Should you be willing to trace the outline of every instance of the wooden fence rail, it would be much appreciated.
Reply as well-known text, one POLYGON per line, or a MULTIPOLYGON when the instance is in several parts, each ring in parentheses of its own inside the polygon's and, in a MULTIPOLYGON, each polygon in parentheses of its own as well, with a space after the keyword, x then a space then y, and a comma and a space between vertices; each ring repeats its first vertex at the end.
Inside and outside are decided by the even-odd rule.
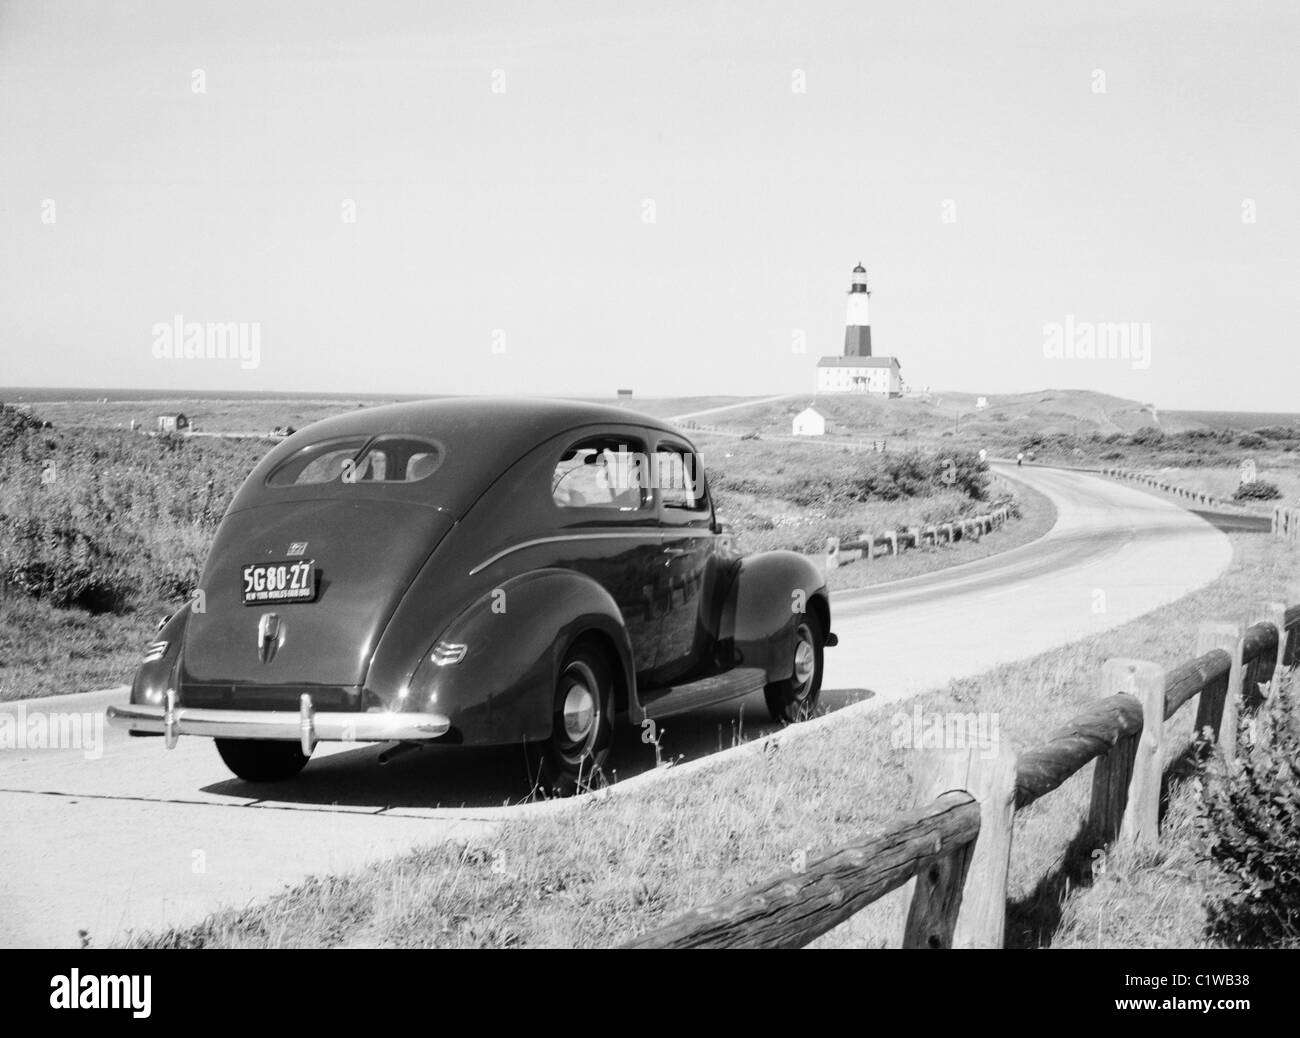
MULTIPOLYGON (((1221 498, 1209 493, 1171 484, 1147 473, 1119 468, 1101 468, 1100 473, 1111 478, 1129 480, 1185 499, 1191 502, 1217 507, 1224 507, 1238 509, 1248 509, 1242 502, 1221 498)), ((1277 508, 1274 512, 1274 534, 1282 534, 1277 525, 1279 521, 1278 512, 1289 512, 1294 514, 1290 522, 1294 524, 1288 536, 1292 539, 1300 539, 1300 508, 1277 508)))
MULTIPOLYGON (((932 752, 919 758, 915 787, 919 805, 879 833, 815 859, 804 872, 782 874, 745 892, 693 911, 627 945, 644 948, 727 947, 802 947, 875 900, 915 878, 910 908, 901 941, 903 947, 1002 947, 1004 934, 1007 876, 1015 811, 1031 804, 1095 761, 1087 828, 1100 847, 1111 843, 1150 844, 1157 841, 1166 734, 1164 722, 1197 697, 1196 730, 1217 739, 1228 758, 1234 757, 1238 712, 1252 710, 1267 696, 1277 695, 1284 669, 1300 658, 1295 629, 1300 626, 1300 606, 1269 602, 1259 606, 1260 620, 1244 630, 1233 624, 1204 624, 1198 634, 1198 656, 1169 670, 1143 660, 1109 659, 1100 668, 1101 699, 1049 735, 1044 743, 1015 755, 1008 749, 993 755, 975 748, 932 752)), ((1288 597, 1300 603, 1300 585, 1288 597)))
POLYGON ((826 545, 825 565, 828 570, 859 560, 870 560, 886 554, 897 555, 906 549, 914 549, 926 545, 951 544, 959 540, 976 540, 1000 527, 1009 519, 1020 515, 1018 503, 1011 497, 990 502, 986 510, 976 514, 924 525, 917 524, 876 533, 862 533, 853 538, 828 537, 826 545))
POLYGON ((753 948, 802 947, 878 898, 971 846, 979 834, 981 811, 977 801, 966 792, 942 794, 922 809, 901 816, 885 831, 812 860, 802 872, 784 873, 747 891, 685 915, 665 927, 634 940, 626 947, 686 948, 705 947, 753 948))

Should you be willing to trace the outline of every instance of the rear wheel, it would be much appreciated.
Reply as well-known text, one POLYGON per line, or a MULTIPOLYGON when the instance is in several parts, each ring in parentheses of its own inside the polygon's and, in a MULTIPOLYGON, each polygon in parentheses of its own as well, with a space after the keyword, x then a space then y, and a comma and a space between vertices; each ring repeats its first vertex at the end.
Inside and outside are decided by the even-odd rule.
POLYGON ((540 785, 548 794, 566 796, 593 785, 601 773, 613 742, 614 702, 612 668, 605 654, 589 643, 580 643, 570 650, 559 670, 553 704, 552 736, 540 747, 540 785))
POLYGON ((806 720, 815 712, 821 688, 823 663, 824 634, 817 616, 813 614, 801 614, 796 621, 792 674, 789 678, 768 684, 765 688, 765 697, 772 719, 784 725, 806 720))
POLYGON ((303 754, 299 744, 291 741, 217 738, 215 742, 218 752, 231 771, 244 780, 252 782, 270 782, 286 780, 298 774, 307 764, 309 757, 303 754))

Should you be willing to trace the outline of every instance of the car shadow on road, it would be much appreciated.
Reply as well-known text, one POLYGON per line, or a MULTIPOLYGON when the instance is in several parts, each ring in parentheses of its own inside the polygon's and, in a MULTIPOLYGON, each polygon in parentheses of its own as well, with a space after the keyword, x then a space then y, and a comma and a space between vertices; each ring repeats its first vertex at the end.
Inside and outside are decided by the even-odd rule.
MULTIPOLYGON (((534 788, 534 766, 523 746, 495 748, 431 747, 404 753, 382 766, 378 759, 383 747, 370 746, 318 755, 296 779, 272 784, 254 783, 232 778, 202 787, 205 793, 243 799, 263 807, 280 803, 381 811, 403 808, 452 808, 491 809, 543 799, 534 788)), ((661 761, 676 764, 696 760, 771 734, 781 727, 770 720, 761 693, 640 728, 621 723, 607 767, 608 779, 614 784, 655 769, 661 761)), ((827 689, 822 692, 819 712, 828 714, 874 697, 875 693, 865 689, 827 689)))

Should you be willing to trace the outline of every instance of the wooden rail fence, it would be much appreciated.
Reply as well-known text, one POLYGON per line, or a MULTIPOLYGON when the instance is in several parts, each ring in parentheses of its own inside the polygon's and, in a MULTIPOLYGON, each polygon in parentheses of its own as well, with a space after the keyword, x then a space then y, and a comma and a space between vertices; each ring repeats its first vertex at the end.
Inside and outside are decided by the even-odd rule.
MULTIPOLYGON (((1227 500, 1206 493, 1172 485, 1147 474, 1119 468, 1105 468, 1100 470, 1101 474, 1118 479, 1127 479, 1183 498, 1192 502, 1218 507, 1241 509, 1245 507, 1239 502, 1227 500)), ((1271 528, 1273 535, 1292 541, 1300 541, 1300 507, 1276 506, 1273 510, 1271 528)))
POLYGON ((1300 541, 1300 508, 1279 506, 1274 508, 1271 528, 1274 535, 1290 541, 1300 541))
MULTIPOLYGON (((1007 879, 1015 812, 1055 789, 1094 760, 1087 829, 1098 844, 1151 844, 1158 840, 1162 767, 1170 735, 1163 724, 1192 699, 1197 698, 1196 732, 1209 732, 1230 759, 1236 755, 1237 716, 1278 692, 1285 667, 1296 663, 1300 606, 1269 602, 1259 607, 1260 620, 1243 630, 1239 624, 1205 623, 1198 634, 1197 657, 1167 670, 1150 661, 1107 659, 1099 674, 1101 698, 1038 745, 1017 754, 1007 748, 993 755, 978 748, 929 752, 918 758, 915 809, 895 818, 884 830, 809 861, 805 870, 778 875, 741 893, 697 909, 624 945, 639 948, 795 948, 804 946, 887 893, 916 880, 900 943, 904 947, 1002 947, 1004 935, 1007 879)), ((1300 585, 1290 597, 1300 603, 1300 585)))
POLYGON ((1101 468, 1100 473, 1109 477, 1128 480, 1166 492, 1194 503, 1218 507, 1242 508, 1242 503, 1223 499, 1211 494, 1168 483, 1146 473, 1118 468, 1101 468))
POLYGON ((990 502, 987 509, 981 513, 928 524, 916 524, 892 530, 859 533, 855 538, 828 537, 826 545, 825 568, 829 570, 860 560, 869 560, 885 555, 899 555, 903 550, 919 548, 924 545, 948 545, 961 540, 979 540, 983 535, 1001 527, 1009 519, 1020 515, 1018 503, 1011 497, 990 502))

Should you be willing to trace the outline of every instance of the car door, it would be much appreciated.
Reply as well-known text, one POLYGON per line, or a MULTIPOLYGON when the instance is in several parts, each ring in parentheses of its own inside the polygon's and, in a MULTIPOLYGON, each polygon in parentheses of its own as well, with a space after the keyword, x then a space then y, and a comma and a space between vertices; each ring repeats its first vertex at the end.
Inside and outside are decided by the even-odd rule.
POLYGON ((661 685, 677 681, 709 667, 716 635, 714 602, 718 573, 717 542, 713 524, 713 515, 702 467, 695 452, 679 440, 659 439, 650 469, 655 490, 661 543, 661 610, 655 678, 661 685))
POLYGON ((583 572, 609 591, 620 610, 631 644, 638 686, 649 681, 657 656, 663 559, 652 491, 647 473, 646 443, 625 433, 588 434, 571 442, 556 461, 551 482, 552 499, 558 511, 560 522, 556 564, 583 572))

